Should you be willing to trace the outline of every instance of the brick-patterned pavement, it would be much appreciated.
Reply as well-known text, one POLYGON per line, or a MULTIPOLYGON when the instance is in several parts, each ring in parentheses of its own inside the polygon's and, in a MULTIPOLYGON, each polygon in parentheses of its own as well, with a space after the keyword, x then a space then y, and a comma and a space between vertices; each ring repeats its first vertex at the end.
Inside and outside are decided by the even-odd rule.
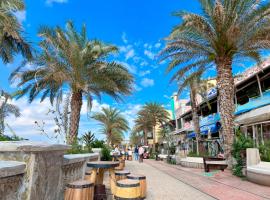
POLYGON ((230 171, 220 172, 222 171, 215 171, 212 173, 205 173, 200 169, 184 168, 178 165, 170 165, 161 161, 148 160, 144 160, 144 164, 141 165, 135 162, 127 162, 127 166, 131 171, 140 172, 146 174, 149 182, 149 187, 150 199, 168 199, 166 200, 175 199, 198 199, 200 196, 204 199, 211 199, 211 197, 223 200, 251 200, 270 199, 270 187, 261 186, 241 179, 232 175, 230 171), (160 196, 150 196, 157 192, 160 196), (164 186, 164 193, 162 187, 159 186, 164 186))
MULTIPOLYGON (((166 172, 166 166, 160 165, 161 169, 157 169, 158 165, 153 164, 152 161, 147 161, 141 164, 136 161, 126 161, 126 165, 125 169, 130 171, 131 173, 135 173, 142 174, 146 175, 147 181, 147 196, 146 200, 210 200, 215 199, 210 196, 202 192, 190 185, 178 180, 176 177, 172 176, 166 172)), ((177 169, 174 170, 178 171, 177 169)))

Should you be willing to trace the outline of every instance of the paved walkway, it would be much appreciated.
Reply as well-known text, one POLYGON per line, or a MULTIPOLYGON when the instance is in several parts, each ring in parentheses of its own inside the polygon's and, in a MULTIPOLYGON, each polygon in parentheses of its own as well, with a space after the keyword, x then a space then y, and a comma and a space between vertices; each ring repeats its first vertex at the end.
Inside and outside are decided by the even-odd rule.
POLYGON ((133 173, 143 174, 147 176, 147 200, 210 200, 215 199, 210 196, 187 184, 183 182, 178 180, 177 178, 166 173, 162 170, 157 169, 156 166, 152 166, 150 162, 145 162, 140 164, 136 161, 126 161, 126 169, 133 173))
POLYGON ((184 168, 180 166, 172 165, 167 164, 161 161, 145 160, 143 165, 136 162, 127 162, 127 167, 133 172, 146 174, 148 182, 149 199, 153 199, 157 200, 162 199, 166 200, 183 199, 207 199, 236 200, 253 200, 270 199, 270 187, 266 187, 251 183, 231 175, 231 171, 220 172, 222 171, 217 171, 211 174, 206 174, 200 169, 184 168))

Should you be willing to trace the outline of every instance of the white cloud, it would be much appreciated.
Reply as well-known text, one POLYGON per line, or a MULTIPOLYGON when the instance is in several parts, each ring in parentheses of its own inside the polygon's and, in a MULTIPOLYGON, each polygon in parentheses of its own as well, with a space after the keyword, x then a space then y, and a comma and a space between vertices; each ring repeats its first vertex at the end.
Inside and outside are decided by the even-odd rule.
POLYGON ((126 38, 126 34, 127 33, 123 32, 122 37, 121 37, 123 42, 126 44, 128 43, 127 36, 126 38))
MULTIPOLYGON (((103 104, 99 103, 95 98, 92 102, 92 107, 91 112, 100 112, 102 108, 103 107, 108 108, 109 106, 108 104, 102 103, 103 104)), ((88 110, 87 109, 87 102, 85 101, 84 100, 81 111, 81 115, 86 115, 88 110)))
POLYGON ((133 87, 135 90, 136 91, 138 92, 142 90, 142 88, 136 84, 134 84, 133 87))
POLYGON ((125 62, 118 62, 123 65, 127 68, 129 72, 133 74, 137 74, 137 67, 133 65, 129 64, 125 62))
POLYGON ((129 123, 129 127, 132 129, 134 125, 134 121, 139 110, 141 109, 142 105, 138 104, 128 104, 127 107, 123 113, 123 117, 124 115, 126 119, 129 123))
POLYGON ((161 43, 156 43, 155 46, 155 48, 159 48, 161 45, 161 43))
POLYGON ((134 49, 131 49, 126 53, 125 58, 127 61, 130 57, 131 59, 135 54, 135 53, 134 49))
POLYGON ((18 11, 14 13, 14 14, 18 20, 21 25, 26 19, 26 11, 18 11))
POLYGON ((63 4, 61 3, 66 3, 69 1, 67 0, 46 0, 46 4, 51 6, 53 3, 58 3, 63 4))
POLYGON ((141 85, 144 87, 150 87, 154 85, 154 80, 152 79, 147 78, 143 78, 141 82, 141 85))
POLYGON ((144 70, 146 71, 141 71, 139 72, 139 76, 141 76, 141 77, 151 73, 151 71, 149 70, 144 70))
POLYGON ((140 63, 140 66, 145 66, 149 65, 149 63, 145 61, 144 61, 140 63))
POLYGON ((155 58, 155 54, 148 50, 144 50, 144 53, 149 59, 153 60, 155 58))

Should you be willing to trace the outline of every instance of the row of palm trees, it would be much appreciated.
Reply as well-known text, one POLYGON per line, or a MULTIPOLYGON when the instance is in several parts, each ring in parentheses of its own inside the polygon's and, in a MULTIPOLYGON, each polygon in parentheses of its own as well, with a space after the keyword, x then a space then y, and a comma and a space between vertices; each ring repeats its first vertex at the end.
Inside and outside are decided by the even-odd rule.
MULTIPOLYGON (((170 119, 170 115, 168 111, 160 104, 155 102, 149 102, 151 103, 147 103, 144 105, 142 107, 138 112, 137 116, 135 120, 135 124, 133 128, 131 137, 133 137, 138 134, 142 133, 143 135, 144 144, 147 145, 148 141, 147 139, 147 135, 150 131, 152 133, 153 143, 155 144, 156 140, 157 129, 160 128, 166 124, 170 119)), ((153 147, 153 152, 155 152, 155 146, 154 144, 153 147)))
MULTIPOLYGON (((89 40, 87 36, 86 27, 82 26, 81 31, 77 33, 72 22, 67 22, 65 30, 60 27, 51 28, 46 26, 40 28, 39 33, 41 40, 38 51, 33 50, 23 36, 23 29, 13 13, 24 10, 24 4, 22 0, 0 0, 0 7, 0 46, 0 56, 4 63, 12 62, 15 54, 21 53, 33 67, 29 70, 29 65, 20 67, 11 74, 11 80, 19 80, 18 87, 23 88, 15 95, 19 98, 28 94, 30 102, 40 95, 42 101, 48 97, 52 104, 55 100, 60 101, 63 93, 68 89, 71 93, 71 114, 69 144, 74 141, 78 133, 80 114, 83 98, 87 98, 87 105, 90 110, 93 97, 100 97, 104 94, 108 94, 117 100, 121 100, 121 96, 130 94, 132 90, 133 78, 126 68, 120 64, 112 61, 112 55, 118 52, 117 47, 95 40, 89 40)), ((162 59, 169 59, 168 72, 176 71, 175 76, 178 80, 195 72, 203 74, 214 68, 217 73, 217 83, 219 108, 225 141, 225 154, 229 159, 233 140, 234 98, 234 91, 233 66, 244 59, 252 59, 259 63, 262 59, 261 57, 262 51, 270 48, 270 2, 257 0, 200 0, 202 8, 202 14, 183 12, 176 12, 175 16, 181 17, 182 23, 175 27, 167 39, 167 45, 161 53, 162 59)), ((159 120, 153 116, 150 125, 155 133, 154 128, 159 120)), ((149 116, 146 112, 142 112, 137 116, 149 116)), ((143 126, 142 130, 146 131, 147 126, 143 126)))

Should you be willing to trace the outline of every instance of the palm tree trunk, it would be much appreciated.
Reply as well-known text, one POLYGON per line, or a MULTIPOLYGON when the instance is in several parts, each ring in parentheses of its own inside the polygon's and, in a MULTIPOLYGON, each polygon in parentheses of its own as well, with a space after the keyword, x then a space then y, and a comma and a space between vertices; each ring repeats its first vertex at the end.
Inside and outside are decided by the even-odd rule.
POLYGON ((156 153, 156 144, 155 141, 156 143, 155 138, 155 126, 153 126, 153 153, 156 153))
POLYGON ((218 104, 220 112, 221 118, 222 128, 222 134, 224 138, 224 145, 225 157, 227 158, 229 166, 232 166, 232 154, 231 156, 232 145, 234 137, 234 112, 235 108, 234 103, 234 81, 232 71, 232 59, 230 58, 220 58, 216 60, 218 74, 217 79, 218 93, 219 91, 218 100, 218 104))
POLYGON ((70 129, 68 141, 68 144, 72 144, 76 141, 78 133, 80 118, 80 113, 82 105, 82 92, 80 91, 74 91, 72 92, 71 103, 71 108, 70 125, 70 129))
POLYGON ((144 145, 147 146, 148 144, 147 135, 147 131, 144 130, 143 132, 144 134, 144 145))
POLYGON ((190 96, 191 102, 192 114, 192 118, 194 127, 194 131, 196 134, 196 152, 198 156, 199 154, 199 146, 200 130, 200 125, 198 113, 196 99, 196 86, 192 84, 190 86, 190 96))

